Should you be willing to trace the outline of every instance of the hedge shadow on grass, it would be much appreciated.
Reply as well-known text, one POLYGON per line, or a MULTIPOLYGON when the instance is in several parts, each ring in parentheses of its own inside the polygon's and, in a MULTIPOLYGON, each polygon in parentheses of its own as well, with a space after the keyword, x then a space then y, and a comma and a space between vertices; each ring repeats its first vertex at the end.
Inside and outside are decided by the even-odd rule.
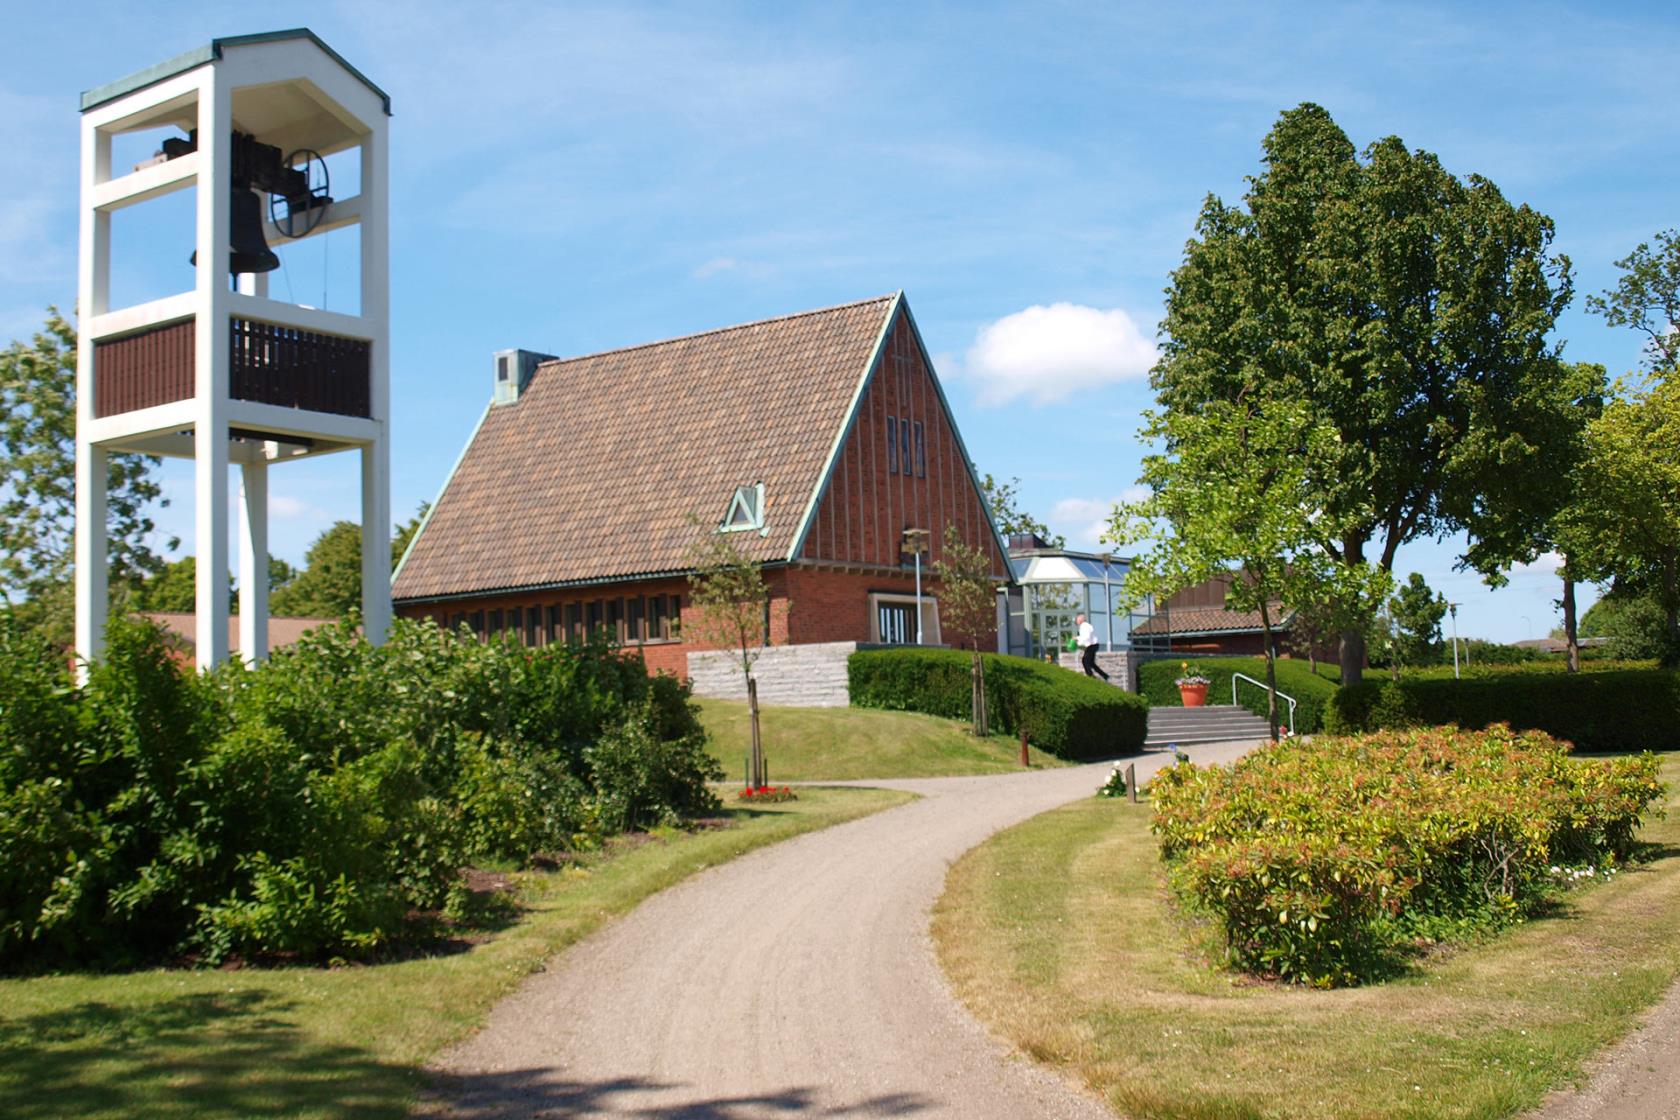
POLYGON ((401 1117, 413 1082, 414 1070, 379 1060, 355 1048, 325 1045, 306 1037, 294 1024, 291 1002, 259 992, 248 991, 184 994, 141 1006, 90 1000, 57 1010, 0 1020, 0 1094, 6 1098, 6 1115, 17 1120, 34 1117, 188 1115, 219 1120, 262 1115, 291 1116, 307 1114, 353 1118, 401 1117))

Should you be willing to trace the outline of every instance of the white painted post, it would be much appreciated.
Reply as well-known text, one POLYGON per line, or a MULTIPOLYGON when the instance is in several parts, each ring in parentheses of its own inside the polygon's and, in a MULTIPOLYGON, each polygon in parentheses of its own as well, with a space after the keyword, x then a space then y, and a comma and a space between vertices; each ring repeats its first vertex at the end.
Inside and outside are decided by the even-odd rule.
POLYGON ((254 666, 267 657, 269 611, 267 515, 268 467, 265 461, 241 463, 240 510, 240 592, 239 649, 246 664, 254 666))
POLYGON ((230 335, 227 274, 230 234, 231 194, 223 186, 231 181, 231 89, 216 78, 216 67, 205 67, 198 92, 198 151, 203 173, 197 193, 197 247, 195 377, 195 467, 196 629, 197 665, 202 671, 218 664, 228 656, 228 500, 227 359, 230 335))
POLYGON ((391 617, 390 577, 391 569, 391 538, 388 487, 388 452, 384 440, 361 447, 362 515, 361 531, 363 630, 369 642, 378 646, 385 640, 391 617))
MULTIPOLYGON (((102 656, 109 605, 107 560, 108 464, 105 449, 90 444, 89 435, 95 415, 95 350, 90 339, 78 344, 75 491, 76 519, 74 546, 75 648, 83 663, 77 668, 77 680, 86 681, 85 665, 102 656)), ((91 121, 82 121, 79 225, 81 244, 78 281, 78 329, 108 309, 111 217, 95 208, 94 187, 110 178, 111 138, 91 121)))
POLYGON ((372 327, 369 363, 371 417, 378 428, 373 444, 362 447, 362 529, 363 573, 362 594, 364 634, 373 645, 383 644, 392 618, 390 541, 392 518, 389 489, 390 389, 388 158, 388 117, 376 118, 361 139, 361 192, 364 203, 360 234, 360 314, 372 327))

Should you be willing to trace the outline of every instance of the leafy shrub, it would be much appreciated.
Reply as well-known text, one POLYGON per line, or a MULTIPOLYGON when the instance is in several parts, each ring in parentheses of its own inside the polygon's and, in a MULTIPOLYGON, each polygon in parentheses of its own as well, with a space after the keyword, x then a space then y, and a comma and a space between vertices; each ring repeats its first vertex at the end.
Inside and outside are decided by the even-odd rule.
POLYGON ((1497 727, 1482 732, 1436 729, 1267 745, 1229 767, 1178 764, 1152 781, 1153 824, 1179 896, 1220 923, 1230 963, 1241 969, 1321 986, 1353 984, 1391 971, 1418 942, 1464 938, 1523 919, 1555 891, 1554 865, 1601 865, 1625 858, 1642 814, 1664 793, 1653 755, 1585 761, 1569 758, 1567 745, 1542 734, 1497 727))
POLYGON ((535 853, 597 843, 604 832, 716 810, 705 781, 717 775, 685 687, 602 645, 527 650, 510 642, 479 643, 424 623, 398 622, 384 647, 372 648, 348 624, 322 628, 252 671, 234 662, 206 675, 181 668, 155 627, 122 618, 111 623, 105 656, 76 690, 55 655, 0 618, 0 966, 127 964, 188 952, 212 962, 230 954, 315 956, 358 954, 412 934, 412 912, 448 909, 461 900, 460 868, 481 857, 521 860, 535 853))
MULTIPOLYGON (((1336 666, 1320 664, 1316 675, 1306 661, 1279 658, 1276 663, 1276 681, 1278 692, 1293 696, 1297 702, 1295 730, 1301 734, 1315 733, 1322 728, 1325 709, 1338 686, 1340 674, 1336 666)), ((1228 703, 1233 675, 1240 672, 1263 682, 1266 678, 1264 658, 1198 658, 1190 659, 1191 669, 1209 678, 1209 703, 1228 703)), ((1179 675, 1182 657, 1168 657, 1142 663, 1138 670, 1139 690, 1154 707, 1183 705, 1178 688, 1173 682, 1179 675)), ((1263 717, 1267 714, 1267 694, 1265 689, 1244 683, 1239 687, 1238 698, 1242 706, 1263 717)), ((1288 727, 1287 703, 1279 698, 1280 726, 1288 727)))
MULTIPOLYGON (((1015 734, 1024 729, 1033 743, 1057 757, 1082 760, 1108 757, 1140 750, 1147 733, 1147 704, 1140 696, 1053 665, 1024 658, 988 654, 983 656, 987 703, 993 727, 1015 734)), ((903 648, 854 652, 849 658, 848 673, 851 703, 859 707, 914 711, 961 720, 971 716, 971 653, 953 650, 903 648)))
POLYGON ((1326 729, 1342 733, 1416 724, 1455 724, 1468 728, 1483 728, 1498 723, 1545 732, 1587 751, 1665 750, 1680 747, 1680 675, 1671 670, 1609 668, 1575 674, 1521 671, 1448 678, 1404 679, 1399 683, 1367 681, 1336 696, 1326 729))

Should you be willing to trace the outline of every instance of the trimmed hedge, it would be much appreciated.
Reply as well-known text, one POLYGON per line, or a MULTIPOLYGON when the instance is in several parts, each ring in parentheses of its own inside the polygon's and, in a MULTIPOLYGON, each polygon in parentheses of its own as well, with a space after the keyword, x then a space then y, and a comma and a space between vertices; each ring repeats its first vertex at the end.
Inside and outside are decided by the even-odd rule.
MULTIPOLYGON (((1054 665, 1014 656, 987 654, 983 656, 989 717, 992 727, 1014 734, 1024 729, 1032 742, 1046 752, 1072 761, 1107 758, 1140 750, 1146 737, 1148 703, 1140 696, 1054 665)), ((971 653, 934 648, 855 651, 847 663, 852 706, 917 712, 954 719, 971 719, 971 653)))
POLYGON ((1578 879, 1609 876, 1630 853, 1637 824, 1665 792, 1652 754, 1606 760, 1572 760, 1567 745, 1540 733, 1497 728, 1476 732, 1437 728, 1267 745, 1227 767, 1180 764, 1161 771, 1150 785, 1154 824, 1176 893, 1222 926, 1228 962, 1239 969, 1319 986, 1354 984, 1390 975, 1422 947, 1437 941, 1462 942, 1522 920, 1578 879))
MULTIPOLYGON (((1265 678, 1265 658, 1189 658, 1170 657, 1145 662, 1138 667, 1139 689, 1153 707, 1183 706, 1175 681, 1182 673, 1181 665, 1187 661, 1192 671, 1210 679, 1208 702, 1215 705, 1229 703, 1232 675, 1239 672, 1264 682, 1265 678)), ((1321 663, 1315 675, 1305 661, 1280 658, 1276 663, 1277 689, 1297 699, 1295 730, 1300 734, 1310 734, 1322 730, 1325 710, 1339 687, 1339 668, 1321 663)), ((1263 718, 1267 713, 1266 689, 1245 684, 1239 689, 1240 704, 1263 718)), ((1279 698, 1280 727, 1288 728, 1287 703, 1279 698)))
POLYGON ((1371 680, 1339 690, 1326 714, 1325 729, 1335 734, 1420 724, 1453 724, 1473 730, 1504 722, 1520 730, 1539 730, 1588 751, 1665 750, 1680 748, 1680 673, 1671 670, 1635 669, 1572 674, 1540 674, 1521 672, 1450 679, 1404 679, 1399 683, 1371 680))

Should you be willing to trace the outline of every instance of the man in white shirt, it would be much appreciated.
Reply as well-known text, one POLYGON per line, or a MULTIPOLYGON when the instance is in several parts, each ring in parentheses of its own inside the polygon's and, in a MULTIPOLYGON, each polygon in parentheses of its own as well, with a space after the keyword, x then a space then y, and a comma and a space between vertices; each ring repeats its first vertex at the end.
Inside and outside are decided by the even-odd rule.
POLYGON ((1110 679, 1108 674, 1097 665, 1096 660, 1099 644, 1095 630, 1084 614, 1077 614, 1075 620, 1078 628, 1077 643, 1082 651, 1082 666, 1087 676, 1098 676, 1106 681, 1110 679))

